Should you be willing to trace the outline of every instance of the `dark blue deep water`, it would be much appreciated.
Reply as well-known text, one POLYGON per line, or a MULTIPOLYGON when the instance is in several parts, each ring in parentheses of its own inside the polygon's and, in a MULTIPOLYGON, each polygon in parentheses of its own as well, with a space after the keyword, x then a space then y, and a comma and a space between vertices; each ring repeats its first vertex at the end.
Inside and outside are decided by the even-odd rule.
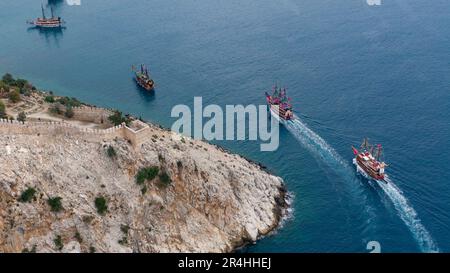
POLYGON ((450 97, 450 2, 446 0, 382 0, 382 6, 368 6, 365 0, 286 0, 272 1, 250 0, 81 0, 82 6, 69 6, 63 1, 52 1, 56 12, 67 21, 67 28, 62 31, 41 31, 28 28, 25 22, 41 14, 38 0, 1 0, 0 5, 0 73, 10 72, 31 81, 38 87, 63 95, 74 96, 88 103, 117 108, 168 127, 172 124, 170 109, 177 104, 193 104, 193 96, 202 96, 204 104, 264 104, 263 92, 277 82, 288 86, 300 122, 281 128, 281 145, 277 152, 261 153, 257 142, 220 142, 222 146, 262 163, 276 174, 284 178, 288 189, 294 196, 292 217, 274 234, 243 250, 253 252, 366 252, 367 241, 379 241, 383 252, 450 251, 450 97), (350 146, 359 144, 364 136, 383 144, 391 182, 389 186, 370 183, 355 175, 350 146), (135 88, 129 66, 142 62, 147 63, 157 84, 156 94, 149 95, 135 88))

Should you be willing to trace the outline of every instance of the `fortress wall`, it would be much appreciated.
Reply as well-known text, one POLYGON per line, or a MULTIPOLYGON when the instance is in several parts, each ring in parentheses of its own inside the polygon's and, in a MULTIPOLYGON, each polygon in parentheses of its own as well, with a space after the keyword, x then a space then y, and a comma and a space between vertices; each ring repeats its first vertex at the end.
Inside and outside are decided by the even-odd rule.
POLYGON ((130 128, 124 124, 105 129, 97 129, 78 127, 78 126, 63 122, 20 122, 16 120, 12 121, 4 119, 0 119, 0 133, 13 134, 38 135, 55 135, 81 136, 85 139, 88 139, 93 141, 108 140, 118 137, 129 140, 134 147, 139 147, 140 144, 150 139, 152 129, 145 123, 132 124, 137 126, 137 130, 130 128))
MULTIPOLYGON (((110 124, 108 117, 112 115, 113 113, 112 111, 107 109, 88 106, 82 106, 78 107, 73 107, 72 109, 74 113, 74 115, 73 119, 100 124, 110 124)), ((65 111, 65 106, 61 105, 60 108, 61 111, 65 111)))
POLYGON ((112 139, 116 137, 124 137, 123 131, 124 127, 121 125, 113 127, 106 129, 101 129, 81 128, 68 123, 58 122, 34 122, 30 123, 26 122, 24 123, 17 121, 12 121, 0 119, 0 128, 1 132, 5 132, 9 134, 44 135, 81 135, 88 138, 93 140, 104 139, 112 139))

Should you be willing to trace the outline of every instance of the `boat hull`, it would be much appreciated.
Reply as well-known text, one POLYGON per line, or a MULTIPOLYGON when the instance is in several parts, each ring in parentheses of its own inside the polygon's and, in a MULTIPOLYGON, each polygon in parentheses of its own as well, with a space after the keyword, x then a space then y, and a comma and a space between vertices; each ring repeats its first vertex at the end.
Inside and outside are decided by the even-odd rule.
POLYGON ((40 28, 63 28, 64 24, 64 21, 54 21, 50 22, 32 21, 28 21, 28 25, 29 24, 35 27, 40 28))
POLYGON ((136 77, 135 76, 135 80, 138 85, 142 88, 148 91, 153 91, 154 89, 154 84, 149 84, 145 82, 143 82, 140 78, 136 77))
POLYGON ((286 113, 284 113, 277 107, 270 104, 268 104, 270 111, 271 115, 277 119, 278 121, 282 120, 286 121, 294 119, 292 115, 286 115, 286 113), (281 116, 280 114, 281 112, 281 116))
POLYGON ((365 177, 370 180, 371 179, 377 181, 381 181, 386 183, 384 174, 379 174, 375 171, 371 169, 371 168, 367 166, 357 158, 353 158, 353 163, 356 167, 357 171, 363 175, 365 177))

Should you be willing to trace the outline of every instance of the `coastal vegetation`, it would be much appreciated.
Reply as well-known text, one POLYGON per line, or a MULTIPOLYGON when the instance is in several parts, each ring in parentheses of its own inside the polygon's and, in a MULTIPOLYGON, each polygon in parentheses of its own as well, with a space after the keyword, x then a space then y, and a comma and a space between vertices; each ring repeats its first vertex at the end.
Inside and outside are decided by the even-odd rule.
POLYGON ((52 212, 59 212, 63 209, 62 202, 61 203, 62 198, 60 197, 52 197, 47 200, 47 202, 50 207, 52 212))
POLYGON ((172 181, 170 177, 167 173, 166 171, 162 171, 162 172, 159 176, 160 181, 162 185, 162 186, 166 187, 171 184, 172 181))
POLYGON ((79 231, 76 231, 74 237, 77 241, 81 244, 83 241, 82 237, 79 231))
POLYGON ((21 122, 25 122, 26 118, 26 115, 23 111, 19 113, 17 117, 17 120, 21 122))
POLYGON ((58 104, 55 104, 49 108, 49 112, 53 114, 59 115, 63 114, 63 113, 60 108, 58 104))
POLYGON ((62 239, 63 238, 59 235, 57 235, 53 241, 55 245, 55 246, 58 250, 62 250, 64 246, 62 239))
POLYGON ((16 103, 20 101, 21 100, 19 91, 16 89, 14 89, 10 91, 9 95, 9 99, 12 103, 16 103))
POLYGON ((6 115, 6 108, 5 104, 1 101, 0 102, 0 118, 4 118, 8 117, 6 115))
POLYGON ((108 210, 107 201, 103 196, 98 196, 95 200, 95 204, 97 211, 100 215, 102 215, 106 214, 107 210, 108 210))
POLYGON ((24 203, 27 202, 31 202, 33 200, 36 193, 36 190, 34 188, 30 187, 28 187, 25 191, 24 190, 19 198, 19 201, 24 203))
POLYGON ((54 103, 55 101, 55 99, 53 95, 49 95, 45 97, 44 100, 46 102, 50 103, 54 103))
POLYGON ((27 248, 24 248, 22 251, 22 253, 36 253, 36 249, 37 247, 38 246, 34 245, 33 246, 31 249, 31 250, 27 248))
POLYGON ((115 150, 113 146, 109 145, 107 149, 107 153, 108 157, 113 158, 117 157, 115 156, 117 155, 115 150))
POLYGON ((121 228, 120 228, 123 234, 122 240, 121 238, 118 242, 118 243, 122 245, 126 245, 128 242, 128 232, 130 228, 128 225, 121 225, 121 228))
POLYGON ((123 116, 122 112, 118 111, 115 111, 112 115, 108 117, 109 121, 116 126, 121 124, 124 123, 128 126, 131 121, 130 117, 126 116, 123 116))
POLYGON ((146 181, 150 181, 152 180, 158 175, 159 169, 157 166, 151 166, 153 167, 149 167, 141 168, 138 172, 135 177, 136 181, 137 184, 141 185, 146 181))
POLYGON ((78 107, 82 105, 81 103, 78 99, 74 98, 66 97, 62 97, 55 101, 67 107, 78 107))
POLYGON ((28 81, 20 78, 16 79, 10 74, 6 73, 2 78, 0 81, 0 92, 5 92, 16 91, 20 94, 29 95, 30 91, 35 90, 35 87, 28 83, 28 81))
POLYGON ((73 107, 69 105, 67 106, 66 107, 65 113, 64 115, 68 118, 72 118, 74 116, 74 112, 72 108, 73 107))

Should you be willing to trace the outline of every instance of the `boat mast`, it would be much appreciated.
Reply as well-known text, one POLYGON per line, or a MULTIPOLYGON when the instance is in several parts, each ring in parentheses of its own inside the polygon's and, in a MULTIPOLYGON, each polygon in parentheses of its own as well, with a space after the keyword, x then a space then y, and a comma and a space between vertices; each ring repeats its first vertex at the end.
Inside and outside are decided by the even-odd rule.
POLYGON ((376 157, 377 161, 379 161, 382 153, 382 148, 381 144, 378 144, 377 146, 377 150, 376 157))
POLYGON ((361 150, 366 150, 367 152, 368 143, 368 139, 366 138, 365 137, 361 145, 361 150))
POLYGON ((52 6, 50 7, 51 11, 51 18, 54 18, 53 7, 52 6))
POLYGON ((370 147, 370 154, 374 155, 373 154, 374 152, 374 147, 372 144, 370 147))
POLYGON ((42 3, 41 6, 41 7, 43 19, 46 19, 44 10, 43 5, 42 3))

